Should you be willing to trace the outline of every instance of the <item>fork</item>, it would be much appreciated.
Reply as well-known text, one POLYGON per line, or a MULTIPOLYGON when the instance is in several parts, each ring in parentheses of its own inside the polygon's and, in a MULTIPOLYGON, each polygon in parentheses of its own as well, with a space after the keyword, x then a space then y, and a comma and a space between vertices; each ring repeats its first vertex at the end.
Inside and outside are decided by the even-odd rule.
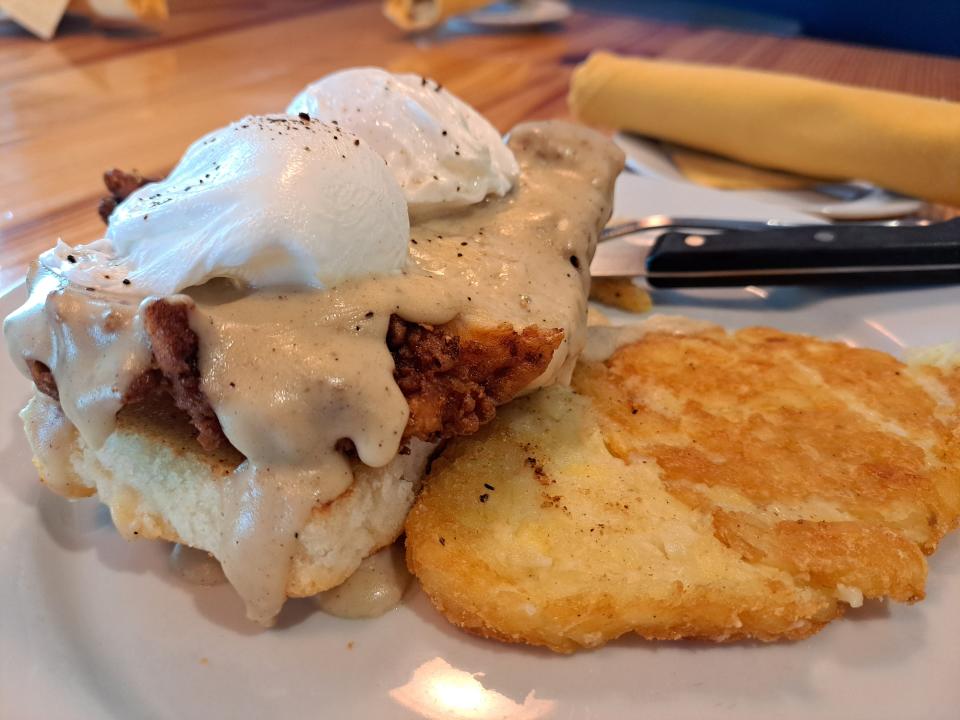
MULTIPOLYGON (((675 217, 659 214, 655 214, 608 226, 601 231, 599 238, 601 242, 615 238, 621 237, 648 230, 668 230, 677 229, 723 231, 737 230, 746 231, 755 231, 783 227, 791 227, 800 225, 800 223, 779 221, 774 219, 766 220, 745 220, 685 217, 675 217)), ((930 225, 930 220, 908 218, 856 224, 863 225, 894 227, 908 227, 930 225)))

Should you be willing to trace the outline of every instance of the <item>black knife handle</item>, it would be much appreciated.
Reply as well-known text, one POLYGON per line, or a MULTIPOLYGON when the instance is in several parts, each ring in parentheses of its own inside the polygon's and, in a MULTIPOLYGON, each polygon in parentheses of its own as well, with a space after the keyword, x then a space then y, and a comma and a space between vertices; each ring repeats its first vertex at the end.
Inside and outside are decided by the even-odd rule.
POLYGON ((754 285, 936 283, 960 282, 960 223, 959 219, 923 226, 835 225, 794 226, 755 231, 728 231, 712 234, 669 232, 660 236, 651 249, 647 260, 648 282, 655 287, 689 287, 754 285))

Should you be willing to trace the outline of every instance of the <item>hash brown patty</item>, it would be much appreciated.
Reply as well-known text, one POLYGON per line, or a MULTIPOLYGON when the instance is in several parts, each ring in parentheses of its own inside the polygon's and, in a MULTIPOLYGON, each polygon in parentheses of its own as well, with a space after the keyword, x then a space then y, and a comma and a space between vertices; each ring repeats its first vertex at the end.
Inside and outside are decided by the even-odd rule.
POLYGON ((926 558, 960 518, 960 367, 908 366, 884 353, 758 327, 731 333, 711 326, 692 335, 653 330, 602 360, 580 362, 571 389, 551 388, 514 402, 475 437, 455 440, 435 465, 406 523, 408 564, 438 609, 458 626, 481 636, 545 646, 562 653, 597 646, 631 631, 650 639, 799 639, 810 635, 867 597, 913 602, 924 598, 926 558))

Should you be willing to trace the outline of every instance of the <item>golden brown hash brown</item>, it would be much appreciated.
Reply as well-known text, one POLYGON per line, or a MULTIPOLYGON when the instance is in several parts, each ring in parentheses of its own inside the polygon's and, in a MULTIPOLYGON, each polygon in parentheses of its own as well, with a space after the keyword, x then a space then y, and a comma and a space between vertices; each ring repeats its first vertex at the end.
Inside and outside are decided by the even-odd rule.
POLYGON ((546 646, 561 653, 599 645, 631 631, 650 639, 700 638, 713 640, 803 638, 815 632, 863 597, 913 602, 924 597, 926 559, 960 514, 960 368, 909 367, 886 354, 760 327, 729 334, 718 328, 688 337, 655 331, 600 362, 580 362, 571 389, 553 388, 514 402, 477 436, 455 440, 436 464, 406 526, 408 564, 436 606, 455 624, 482 636, 546 646))

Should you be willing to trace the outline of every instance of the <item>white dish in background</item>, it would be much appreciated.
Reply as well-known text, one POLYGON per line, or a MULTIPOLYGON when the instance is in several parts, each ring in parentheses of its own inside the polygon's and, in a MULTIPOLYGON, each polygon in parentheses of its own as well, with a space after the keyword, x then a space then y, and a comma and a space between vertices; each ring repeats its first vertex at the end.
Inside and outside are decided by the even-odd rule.
MULTIPOLYGON (((960 611, 960 534, 947 537, 931 561, 926 600, 915 606, 869 603, 805 642, 770 644, 649 643, 629 636, 600 650, 569 656, 473 638, 451 627, 415 588, 401 607, 374 621, 350 621, 323 615, 307 601, 290 602, 275 629, 264 631, 244 620, 242 605, 229 587, 196 587, 183 582, 167 570, 168 545, 121 540, 95 499, 69 503, 39 486, 16 413, 31 391, 3 350, 0 354, 0 675, 0 716, 5 720, 255 718, 271 717, 524 719, 623 718, 816 719, 952 719, 960 706, 960 611)), ((943 287, 878 292, 789 288, 658 291, 654 296, 660 312, 685 314, 739 327, 757 323, 826 336, 899 354, 907 347, 957 340, 960 289, 943 287)), ((628 179, 618 188, 616 216, 639 215, 651 202, 645 186, 628 179)), ((0 300, 0 316, 15 308, 24 294, 22 287, 0 300)), ((616 322, 631 322, 635 316, 609 311, 616 322)))
MULTIPOLYGON (((890 192, 865 181, 827 182, 816 188, 793 190, 736 190, 718 191, 733 198, 742 198, 777 205, 793 210, 837 221, 877 220, 901 217, 918 212, 924 205, 923 201, 890 192)), ((677 168, 658 142, 635 134, 618 132, 613 139, 627 154, 627 168, 643 177, 675 181, 694 187, 701 187, 689 181, 677 168)))
POLYGON ((475 25, 487 28, 507 28, 511 29, 530 28, 564 21, 573 13, 569 3, 558 0, 517 0, 513 2, 500 2, 465 15, 461 19, 475 25))
POLYGON ((615 193, 614 209, 610 225, 652 215, 664 215, 674 217, 743 220, 773 220, 788 224, 815 224, 826 223, 824 219, 793 208, 743 195, 669 179, 663 179, 623 173, 618 180, 615 193))

